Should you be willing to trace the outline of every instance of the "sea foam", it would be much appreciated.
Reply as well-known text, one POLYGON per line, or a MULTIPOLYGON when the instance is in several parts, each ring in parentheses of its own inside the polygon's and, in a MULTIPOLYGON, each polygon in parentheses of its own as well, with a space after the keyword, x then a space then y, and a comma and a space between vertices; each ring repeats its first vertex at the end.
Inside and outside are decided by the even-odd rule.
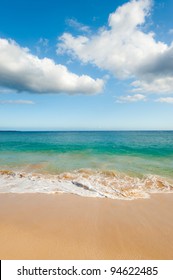
POLYGON ((141 178, 130 176, 126 174, 107 170, 99 170, 82 169, 71 172, 65 172, 57 175, 47 174, 42 174, 21 172, 17 172, 9 170, 0 170, 0 193, 48 193, 68 193, 86 197, 95 197, 115 199, 119 199, 130 200, 142 198, 149 198, 151 193, 166 193, 173 192, 173 181, 156 175, 148 175, 141 178))

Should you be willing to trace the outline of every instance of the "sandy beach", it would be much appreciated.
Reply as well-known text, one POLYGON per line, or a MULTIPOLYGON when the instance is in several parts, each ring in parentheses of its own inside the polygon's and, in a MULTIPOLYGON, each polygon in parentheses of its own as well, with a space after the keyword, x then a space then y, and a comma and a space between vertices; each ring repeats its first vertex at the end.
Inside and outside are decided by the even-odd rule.
POLYGON ((83 198, 75 195, 57 194, 0 194, 0 258, 3 259, 173 259, 173 194, 160 194, 154 195, 149 199, 141 199, 130 201, 92 198, 83 198))

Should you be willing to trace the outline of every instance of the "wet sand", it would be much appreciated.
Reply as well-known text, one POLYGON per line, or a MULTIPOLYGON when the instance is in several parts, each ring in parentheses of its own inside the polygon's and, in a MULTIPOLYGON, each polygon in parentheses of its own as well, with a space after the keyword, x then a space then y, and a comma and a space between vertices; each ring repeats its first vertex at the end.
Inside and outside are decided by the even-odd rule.
POLYGON ((141 199, 130 201, 80 197, 75 195, 59 194, 0 194, 0 259, 102 259, 173 259, 173 194, 160 194, 154 195, 149 199, 141 199))

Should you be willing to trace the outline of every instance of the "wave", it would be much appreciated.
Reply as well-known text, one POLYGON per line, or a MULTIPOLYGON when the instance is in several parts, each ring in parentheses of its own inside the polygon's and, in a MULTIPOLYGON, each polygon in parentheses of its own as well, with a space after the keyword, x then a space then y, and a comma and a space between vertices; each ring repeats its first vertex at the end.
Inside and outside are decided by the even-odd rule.
POLYGON ((173 192, 173 180, 154 175, 147 175, 142 178, 134 177, 114 171, 108 170, 99 170, 81 169, 70 172, 66 172, 56 175, 19 172, 8 170, 0 170, 0 193, 55 193, 69 193, 86 197, 94 197, 129 200, 144 198, 149 198, 151 193, 166 193, 173 192))

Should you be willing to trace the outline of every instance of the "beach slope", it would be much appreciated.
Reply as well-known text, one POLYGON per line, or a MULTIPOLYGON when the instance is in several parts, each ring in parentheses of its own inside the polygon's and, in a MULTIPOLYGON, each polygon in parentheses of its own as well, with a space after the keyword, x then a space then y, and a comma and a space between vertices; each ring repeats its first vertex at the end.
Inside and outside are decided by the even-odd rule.
POLYGON ((129 201, 93 198, 86 198, 73 195, 59 194, 0 194, 0 259, 102 259, 173 259, 173 194, 158 194, 152 195, 150 199, 141 199, 129 201))

